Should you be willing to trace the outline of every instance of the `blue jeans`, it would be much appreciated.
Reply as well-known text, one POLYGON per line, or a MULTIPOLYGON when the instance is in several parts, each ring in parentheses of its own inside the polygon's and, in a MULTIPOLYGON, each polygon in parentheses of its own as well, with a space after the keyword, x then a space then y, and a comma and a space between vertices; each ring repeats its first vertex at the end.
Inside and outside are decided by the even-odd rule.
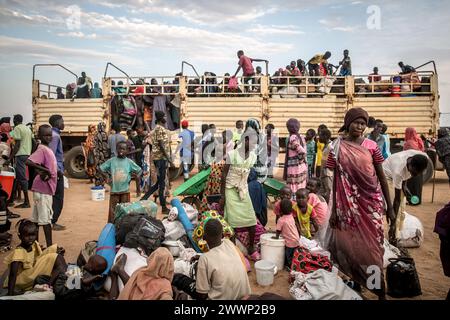
POLYGON ((146 193, 141 199, 142 200, 146 200, 158 189, 160 204, 162 207, 166 207, 165 190, 165 182, 167 166, 167 160, 162 159, 160 160, 156 160, 155 159, 154 164, 157 170, 157 179, 156 183, 152 186, 150 188, 146 193))

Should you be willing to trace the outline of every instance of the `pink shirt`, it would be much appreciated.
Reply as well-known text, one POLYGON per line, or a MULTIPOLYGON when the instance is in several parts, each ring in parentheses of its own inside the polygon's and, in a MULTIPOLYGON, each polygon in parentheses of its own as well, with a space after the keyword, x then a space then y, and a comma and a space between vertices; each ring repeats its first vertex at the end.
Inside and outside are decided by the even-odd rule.
POLYGON ((280 231, 283 238, 284 238, 285 242, 285 246, 289 248, 295 248, 299 246, 300 237, 296 226, 295 223, 294 217, 291 215, 284 215, 279 218, 279 219, 277 223, 277 231, 280 231))
POLYGON ((51 174, 51 178, 47 181, 43 181, 39 175, 36 175, 32 187, 32 191, 44 194, 50 195, 54 195, 55 193, 57 182, 57 163, 56 158, 52 150, 48 147, 40 144, 37 149, 34 153, 30 155, 28 159, 33 162, 48 169, 51 174))
POLYGON ((320 199, 316 194, 312 193, 309 194, 308 202, 314 209, 316 216, 315 218, 319 226, 323 226, 328 220, 329 217, 328 206, 326 202, 320 200, 320 199))
MULTIPOLYGON (((273 213, 278 217, 282 216, 281 215, 281 200, 278 200, 275 204, 274 206, 273 213)), ((294 217, 295 217, 296 214, 294 210, 291 211, 291 212, 294 217)), ((290 201, 292 202, 292 205, 296 204, 295 203, 294 201, 290 201)))
POLYGON ((252 64, 252 60, 248 57, 244 55, 242 55, 239 59, 239 66, 241 66, 243 70, 243 75, 246 76, 254 75, 255 72, 252 64))

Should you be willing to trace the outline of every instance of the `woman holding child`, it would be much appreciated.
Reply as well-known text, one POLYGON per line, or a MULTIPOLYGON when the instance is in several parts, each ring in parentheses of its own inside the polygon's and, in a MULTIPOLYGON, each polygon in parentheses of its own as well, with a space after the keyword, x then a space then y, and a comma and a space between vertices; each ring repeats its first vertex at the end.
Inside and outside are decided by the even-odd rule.
MULTIPOLYGON (((385 294, 385 287, 383 274, 384 234, 383 224, 384 198, 389 205, 391 203, 387 184, 381 165, 384 159, 376 143, 363 137, 368 121, 368 113, 360 108, 352 108, 346 113, 344 121, 345 135, 333 142, 326 166, 334 171, 334 179, 332 195, 332 208, 330 221, 328 250, 331 252, 332 258, 338 265, 339 269, 359 284, 367 286, 367 280, 373 273, 369 267, 377 266, 381 276, 380 287, 373 290, 383 299, 385 294)), ((387 212, 388 218, 393 218, 393 207, 388 205, 387 212)))

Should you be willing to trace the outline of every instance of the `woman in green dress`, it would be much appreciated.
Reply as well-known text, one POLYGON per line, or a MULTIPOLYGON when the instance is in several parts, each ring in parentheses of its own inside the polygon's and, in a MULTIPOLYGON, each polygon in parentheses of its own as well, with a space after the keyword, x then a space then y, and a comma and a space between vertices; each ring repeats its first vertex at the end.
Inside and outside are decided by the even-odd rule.
POLYGON ((244 134, 241 139, 241 143, 237 149, 230 151, 227 155, 222 177, 221 190, 222 197, 221 201, 221 205, 224 209, 224 218, 232 228, 247 228, 249 233, 249 244, 247 249, 249 257, 255 261, 260 259, 259 253, 254 247, 254 242, 257 220, 248 190, 248 185, 247 181, 250 170, 256 162, 257 158, 256 153, 253 151, 256 145, 257 137, 253 134, 244 134))

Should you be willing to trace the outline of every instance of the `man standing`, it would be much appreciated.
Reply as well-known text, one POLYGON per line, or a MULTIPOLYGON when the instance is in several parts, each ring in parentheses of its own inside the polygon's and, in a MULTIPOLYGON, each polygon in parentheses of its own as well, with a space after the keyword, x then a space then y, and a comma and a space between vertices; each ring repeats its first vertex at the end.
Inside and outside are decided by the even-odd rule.
MULTIPOLYGON (((249 84, 247 83, 251 81, 253 85, 254 84, 256 83, 254 76, 255 76, 255 71, 253 67, 252 62, 267 62, 267 60, 261 59, 255 59, 245 56, 243 50, 239 50, 237 53, 239 60, 238 64, 239 66, 234 75, 235 78, 239 72, 242 67, 243 73, 243 80, 244 84, 249 84)), ((245 86, 245 91, 249 91, 249 86, 245 86)))
POLYGON ((166 205, 165 192, 166 178, 166 174, 168 163, 172 166, 174 166, 172 161, 170 149, 169 131, 165 128, 166 120, 164 111, 155 111, 156 123, 155 129, 151 131, 150 136, 152 147, 152 158, 157 170, 157 181, 140 200, 147 200, 154 192, 158 190, 160 203, 163 214, 168 214, 169 210, 166 205))
POLYGON ((344 57, 342 61, 340 63, 341 68, 339 76, 351 76, 352 74, 351 59, 349 56, 349 50, 345 49, 343 53, 344 57))
POLYGON ((368 139, 372 140, 372 141, 376 142, 382 154, 384 159, 388 159, 388 154, 386 150, 386 142, 384 136, 382 135, 383 127, 383 121, 378 119, 377 118, 374 130, 368 135, 368 139))
POLYGON ((393 201, 394 214, 396 218, 395 221, 390 221, 389 239, 391 243, 395 243, 395 239, 399 238, 399 233, 403 226, 405 215, 405 198, 403 192, 404 186, 407 180, 420 174, 428 167, 428 157, 425 153, 411 149, 394 154, 384 161, 382 165, 384 173, 387 179, 391 199, 395 199, 393 201))
POLYGON ((24 194, 24 202, 20 205, 16 206, 16 208, 30 208, 30 204, 28 194, 28 179, 26 175, 26 166, 25 164, 32 151, 32 133, 30 129, 23 124, 23 116, 19 114, 14 115, 13 121, 14 125, 14 129, 11 133, 11 137, 15 140, 15 144, 10 159, 14 159, 15 163, 16 182, 14 190, 12 195, 16 194, 17 186, 20 186, 24 194))
POLYGON ((64 161, 63 148, 62 141, 60 135, 61 131, 64 130, 64 121, 62 115, 53 115, 49 118, 49 122, 52 127, 52 139, 50 143, 49 142, 49 147, 53 152, 56 158, 57 164, 57 181, 55 193, 53 196, 52 209, 53 209, 52 224, 54 231, 61 231, 66 229, 66 227, 57 223, 60 216, 63 208, 64 198, 64 161))
POLYGON ((181 164, 183 168, 183 173, 184 181, 187 181, 189 178, 190 167, 194 162, 194 144, 195 136, 194 132, 188 129, 189 124, 187 120, 183 120, 181 123, 182 129, 178 137, 182 140, 178 148, 180 154, 181 164))
POLYGON ((443 128, 441 128, 438 132, 438 139, 435 145, 436 149, 439 159, 443 164, 449 178, 449 185, 450 183, 450 135, 447 129, 443 128))

